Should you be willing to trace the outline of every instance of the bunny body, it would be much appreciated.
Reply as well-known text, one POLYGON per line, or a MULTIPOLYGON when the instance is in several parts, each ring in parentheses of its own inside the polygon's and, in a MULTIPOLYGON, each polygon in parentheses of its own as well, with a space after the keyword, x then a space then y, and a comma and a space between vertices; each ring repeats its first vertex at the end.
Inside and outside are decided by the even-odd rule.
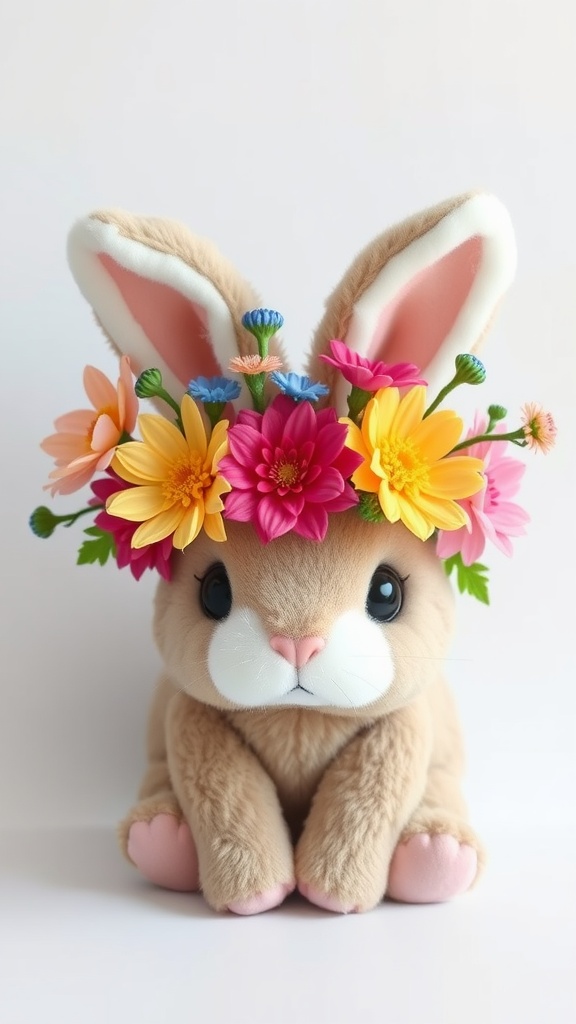
MULTIPOLYGON (((148 746, 149 763, 137 803, 121 826, 123 851, 148 879, 172 889, 201 890, 211 907, 249 914, 278 905, 296 886, 311 902, 335 911, 367 910, 386 896, 412 903, 444 900, 468 889, 478 875, 483 851, 468 821, 460 786, 464 755, 457 716, 441 671, 453 627, 453 598, 433 541, 421 542, 400 523, 366 523, 353 510, 331 516, 326 537, 320 544, 289 533, 263 546, 251 525, 227 521, 224 545, 201 535, 175 560, 173 581, 160 584, 156 600, 155 637, 166 666, 151 709, 148 746), (375 574, 382 565, 392 570, 403 594, 401 610, 392 622, 378 622, 370 614, 369 596, 375 574), (218 620, 206 613, 201 598, 203 582, 215 566, 224 566, 232 604, 218 620)), ((432 382, 458 351, 472 350, 482 335, 514 270, 514 242, 507 214, 494 198, 466 195, 411 219, 377 239, 358 257, 329 302, 309 359, 312 375, 332 387, 332 404, 345 411, 345 395, 331 368, 318 359, 334 336, 371 358, 417 361, 432 382)), ((220 373, 232 355, 250 353, 250 339, 240 325, 242 313, 257 303, 254 293, 212 249, 176 224, 117 213, 100 213, 80 223, 71 234, 70 261, 77 280, 117 350, 130 356, 135 372, 157 364, 171 390, 183 390, 192 375, 220 373)))

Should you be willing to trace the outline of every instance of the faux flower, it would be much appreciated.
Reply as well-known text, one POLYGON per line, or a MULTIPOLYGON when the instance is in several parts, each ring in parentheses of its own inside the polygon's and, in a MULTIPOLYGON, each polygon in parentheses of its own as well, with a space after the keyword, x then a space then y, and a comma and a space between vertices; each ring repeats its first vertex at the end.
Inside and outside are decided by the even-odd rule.
POLYGON ((340 340, 335 339, 330 342, 331 356, 321 354, 320 359, 336 367, 350 384, 365 391, 375 392, 380 389, 392 386, 399 388, 411 387, 417 385, 425 385, 426 381, 420 378, 420 371, 416 365, 409 363, 402 363, 390 365, 380 361, 372 361, 353 351, 340 340))
POLYGON ((199 400, 204 403, 226 403, 239 397, 241 390, 239 383, 223 377, 219 377, 207 378, 203 376, 199 376, 189 382, 187 393, 193 398, 199 400))
POLYGON ((313 401, 317 401, 320 397, 329 393, 329 388, 325 385, 321 383, 312 383, 308 376, 301 376, 293 372, 289 372, 285 374, 276 371, 270 374, 271 379, 281 391, 281 392, 297 401, 302 400, 313 401))
MULTIPOLYGON (((523 463, 506 455, 507 443, 497 440, 473 444, 468 450, 469 454, 483 460, 483 487, 472 496, 459 502, 468 515, 469 525, 454 531, 439 533, 437 543, 437 555, 444 560, 460 552, 464 565, 469 566, 478 561, 488 540, 506 555, 512 555, 512 537, 523 535, 529 516, 522 508, 511 500, 517 492, 526 467, 523 463)), ((471 437, 484 434, 489 426, 485 416, 477 415, 473 426, 466 436, 471 437)), ((498 429, 505 432, 504 424, 498 429)))
POLYGON ((225 518, 246 522, 252 521, 260 539, 266 543, 292 530, 305 538, 321 541, 326 534, 329 514, 350 508, 358 502, 358 496, 346 480, 361 462, 360 457, 345 446, 347 428, 338 422, 334 408, 315 413, 309 402, 295 403, 284 395, 278 395, 263 414, 253 411, 240 411, 236 425, 229 430, 230 454, 221 459, 220 468, 234 490, 226 497, 225 518))
POLYGON ((135 531, 131 542, 133 547, 140 548, 172 536, 173 546, 182 550, 195 539, 202 527, 213 540, 224 541, 226 537, 221 514, 224 506, 221 497, 231 486, 219 475, 218 463, 227 450, 227 420, 217 423, 208 442, 201 414, 190 396, 184 395, 181 407, 184 436, 173 423, 156 414, 141 414, 137 419, 143 442, 129 442, 119 447, 112 467, 125 481, 138 485, 113 496, 107 503, 107 511, 111 514, 140 524, 135 531))
MULTIPOLYGON (((128 566, 134 578, 138 581, 146 569, 156 569, 165 580, 171 580, 171 556, 174 550, 171 537, 167 537, 160 541, 138 548, 132 547, 132 539, 137 527, 136 523, 112 515, 103 509, 95 518, 95 525, 113 535, 116 549, 116 561, 119 568, 128 566)), ((114 495, 125 490, 131 489, 135 486, 123 480, 109 468, 107 477, 91 482, 91 488, 95 496, 91 503, 105 504, 114 495)))
POLYGON ((42 449, 55 459, 56 467, 49 476, 50 482, 46 486, 52 493, 69 494, 79 489, 89 481, 95 472, 106 469, 112 461, 116 446, 125 433, 130 434, 134 428, 138 409, 138 402, 134 393, 129 359, 125 355, 120 362, 120 375, 116 388, 100 370, 89 365, 85 368, 83 382, 87 396, 93 406, 93 410, 77 410, 59 417, 55 422, 57 433, 46 438, 41 445, 42 449))
POLYGON ((257 339, 261 356, 266 354, 268 341, 283 325, 284 321, 283 316, 277 311, 268 309, 260 308, 245 313, 242 318, 242 325, 257 339), (266 351, 261 351, 261 345, 264 350, 266 351))
POLYGON ((359 490, 377 494, 384 516, 391 522, 402 521, 419 539, 426 540, 435 529, 454 530, 468 524, 467 514, 456 501, 478 492, 483 485, 482 460, 468 456, 444 457, 451 451, 461 434, 463 421, 452 410, 442 410, 424 418, 426 395, 425 387, 413 387, 401 400, 398 388, 388 387, 377 392, 367 405, 360 429, 350 420, 343 420, 348 426, 347 445, 362 456, 362 464, 353 474, 352 481, 359 490))
POLYGON ((554 446, 557 432, 556 426, 551 414, 545 411, 537 403, 527 403, 522 410, 524 435, 530 448, 546 453, 554 446))
POLYGON ((282 360, 278 356, 268 355, 262 358, 258 355, 236 356, 229 362, 229 369, 233 372, 238 372, 245 375, 254 375, 282 369, 282 360))

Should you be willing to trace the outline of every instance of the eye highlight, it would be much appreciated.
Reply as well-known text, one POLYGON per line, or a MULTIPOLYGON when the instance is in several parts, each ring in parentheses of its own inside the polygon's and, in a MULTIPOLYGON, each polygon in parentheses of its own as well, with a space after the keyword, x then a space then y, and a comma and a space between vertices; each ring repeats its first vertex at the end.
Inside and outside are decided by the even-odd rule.
POLYGON ((226 570, 222 563, 216 563, 209 568, 203 577, 195 577, 200 582, 199 594, 200 604, 203 612, 207 617, 217 621, 224 619, 230 612, 232 605, 232 594, 230 584, 226 570))
POLYGON ((396 571, 387 565, 380 565, 374 573, 370 582, 366 603, 366 613, 373 619, 381 623, 392 621, 399 613, 403 603, 405 578, 400 577, 396 571))

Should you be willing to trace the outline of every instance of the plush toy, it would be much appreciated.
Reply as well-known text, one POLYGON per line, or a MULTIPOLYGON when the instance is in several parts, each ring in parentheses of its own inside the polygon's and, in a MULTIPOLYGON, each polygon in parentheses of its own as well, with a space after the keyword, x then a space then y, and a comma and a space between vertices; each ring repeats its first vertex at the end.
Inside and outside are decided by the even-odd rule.
POLYGON ((122 362, 117 387, 92 366, 83 378, 92 408, 64 415, 43 448, 57 460, 48 485, 53 494, 69 494, 92 481, 92 501, 77 514, 56 516, 43 506, 32 515, 32 527, 41 536, 91 510, 94 516, 78 561, 104 561, 109 554, 138 578, 147 567, 160 571, 153 630, 165 667, 153 700, 148 739, 148 766, 137 801, 120 828, 123 851, 145 878, 170 889, 202 893, 212 908, 250 915, 276 907, 295 889, 317 906, 336 912, 366 911, 387 897, 404 902, 442 902, 470 889, 483 866, 483 847, 469 823, 460 785, 463 755, 459 724, 441 668, 453 628, 453 595, 448 573, 455 569, 459 587, 487 601, 486 568, 478 561, 488 539, 510 554, 511 538, 523 533, 527 514, 513 501, 524 466, 509 455, 514 446, 547 449, 554 442, 554 421, 537 406, 525 406, 521 427, 507 431, 502 407, 492 405, 467 433, 458 414, 442 405, 454 386, 482 383, 486 370, 473 353, 514 273, 515 247, 509 216, 490 195, 471 193, 414 217, 377 238, 359 255, 330 298, 314 339, 306 377, 288 371, 279 335, 281 314, 258 307, 257 296, 213 247, 174 222, 104 211, 79 222, 70 233, 69 256, 73 274, 122 362), (158 411, 140 413, 135 441, 138 398, 150 398, 158 411))

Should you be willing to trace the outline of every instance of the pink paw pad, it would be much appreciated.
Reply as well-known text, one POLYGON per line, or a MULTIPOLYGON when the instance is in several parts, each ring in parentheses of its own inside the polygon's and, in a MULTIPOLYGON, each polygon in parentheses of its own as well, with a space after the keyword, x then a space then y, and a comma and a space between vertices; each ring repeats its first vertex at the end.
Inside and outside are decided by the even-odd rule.
POLYGON ((142 821, 135 822, 130 826, 127 848, 128 855, 143 876, 148 880, 159 886, 176 891, 199 891, 198 859, 195 844, 187 824, 178 820, 173 814, 163 813, 156 815, 150 822, 142 821))
POLYGON ((258 914, 274 908, 282 904, 288 895, 293 891, 294 887, 292 883, 281 883, 270 889, 243 900, 234 901, 228 905, 228 910, 236 914, 245 916, 258 914))
POLYGON ((307 883, 299 883, 298 887, 300 894, 311 903, 322 909, 336 913, 340 913, 345 914, 358 912, 358 907, 350 903, 345 903, 333 896, 327 894, 315 889, 307 883))
POLYGON ((431 835, 424 833, 413 836, 408 841, 399 844, 394 854, 390 869, 387 895, 394 900, 410 903, 427 903, 444 902, 467 891, 473 882, 477 872, 477 853, 470 845, 461 843, 451 835, 431 835))

